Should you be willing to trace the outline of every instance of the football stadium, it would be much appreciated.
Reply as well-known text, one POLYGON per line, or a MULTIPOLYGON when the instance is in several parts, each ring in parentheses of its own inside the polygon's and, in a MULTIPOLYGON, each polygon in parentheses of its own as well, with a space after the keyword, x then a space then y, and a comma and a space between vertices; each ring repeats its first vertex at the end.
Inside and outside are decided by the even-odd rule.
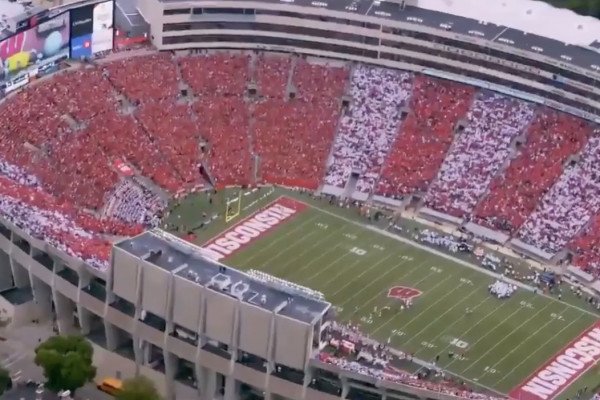
POLYGON ((25 345, 28 333, 46 326, 52 336, 82 335, 93 347, 94 387, 115 395, 124 381, 137 376, 149 377, 164 400, 452 400, 570 400, 600 399, 600 20, 534 0, 102 0, 35 2, 0 0, 0 369, 8 369, 13 386, 41 384, 3 350, 10 343, 25 345))

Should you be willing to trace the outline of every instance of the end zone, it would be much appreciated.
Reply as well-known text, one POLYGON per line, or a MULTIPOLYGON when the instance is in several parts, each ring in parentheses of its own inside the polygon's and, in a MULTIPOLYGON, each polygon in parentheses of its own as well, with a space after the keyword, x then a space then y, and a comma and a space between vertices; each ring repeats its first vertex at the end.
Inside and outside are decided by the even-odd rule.
POLYGON ((308 205, 295 199, 283 196, 275 200, 256 212, 242 220, 210 240, 202 246, 208 256, 216 260, 220 260, 233 254, 249 245, 254 241, 263 236, 285 221, 288 221, 308 207, 308 205))
POLYGON ((600 320, 589 327, 560 351, 509 393, 510 398, 521 400, 550 400, 555 398, 574 382, 600 361, 600 320))

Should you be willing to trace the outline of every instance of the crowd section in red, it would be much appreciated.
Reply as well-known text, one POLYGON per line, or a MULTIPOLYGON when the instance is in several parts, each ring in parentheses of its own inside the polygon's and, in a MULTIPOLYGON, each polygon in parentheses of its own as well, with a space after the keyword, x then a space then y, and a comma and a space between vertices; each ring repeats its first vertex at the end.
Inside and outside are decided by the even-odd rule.
POLYGON ((249 128, 249 109, 244 97, 248 82, 249 70, 249 57, 241 55, 221 54, 214 56, 187 57, 179 60, 183 80, 188 83, 193 93, 197 94, 199 98, 192 107, 196 115, 202 138, 208 142, 207 155, 211 173, 217 187, 223 187, 236 184, 247 185, 252 182, 252 159, 250 153, 249 128))
POLYGON ((512 233, 521 226, 533 211, 540 200, 548 191, 561 175, 566 161, 573 155, 580 152, 591 133, 590 126, 578 118, 551 110, 545 109, 539 111, 528 129, 526 141, 515 159, 511 161, 503 175, 499 175, 492 181, 488 193, 478 205, 474 212, 476 221, 491 228, 512 233))
POLYGON ((474 88, 447 81, 434 80, 423 76, 417 76, 414 80, 410 107, 411 111, 400 127, 400 131, 389 153, 376 190, 377 194, 387 197, 399 197, 417 192, 425 192, 438 171, 454 138, 454 132, 458 122, 465 117, 469 109, 475 92, 474 88))
MULTIPOLYGON (((594 127, 574 117, 495 94, 478 92, 474 88, 433 78, 377 68, 273 54, 211 53, 176 56, 165 53, 85 66, 28 87, 0 104, 0 174, 3 178, 3 195, 13 221, 26 225, 18 215, 32 216, 33 210, 47 210, 45 231, 31 229, 39 238, 47 237, 85 260, 93 259, 89 249, 99 249, 108 243, 103 235, 127 235, 157 221, 150 215, 164 206, 143 182, 132 178, 144 177, 170 197, 206 186, 208 178, 218 188, 230 185, 277 184, 314 189, 325 183, 342 190, 352 174, 359 171, 356 191, 398 198, 420 191, 429 207, 517 236, 531 244, 551 251, 566 245, 576 253, 575 263, 588 271, 600 274, 599 223, 600 164, 594 127), (56 220, 77 229, 51 229, 56 220), (98 242, 84 250, 81 240, 98 242), (464 131, 456 131, 457 124, 464 125, 464 131), (39 195, 52 200, 38 202, 39 195), (573 157, 577 165, 568 165, 573 157)), ((100 263, 108 261, 106 249, 97 252, 100 263)))
POLYGON ((326 161, 333 140, 341 106, 341 100, 348 77, 348 70, 344 68, 309 64, 302 60, 298 60, 291 69, 290 64, 272 56, 266 59, 261 59, 256 67, 260 82, 270 82, 266 93, 260 92, 262 96, 255 106, 253 126, 255 152, 260 159, 260 182, 317 189, 324 174, 326 161), (280 94, 289 94, 294 93, 288 101, 282 101, 280 94))

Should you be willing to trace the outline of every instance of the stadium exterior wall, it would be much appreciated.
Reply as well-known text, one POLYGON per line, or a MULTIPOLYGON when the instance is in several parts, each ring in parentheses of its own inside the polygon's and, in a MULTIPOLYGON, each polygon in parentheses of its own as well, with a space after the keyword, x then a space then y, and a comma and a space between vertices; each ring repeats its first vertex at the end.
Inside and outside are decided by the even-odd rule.
MULTIPOLYGON (((296 383, 267 366, 267 372, 242 364, 234 353, 234 345, 227 351, 217 351, 206 343, 211 340, 196 330, 199 340, 189 340, 173 333, 173 312, 172 295, 164 294, 169 309, 165 318, 166 326, 159 327, 152 323, 142 321, 145 311, 142 307, 141 287, 143 278, 153 267, 147 263, 137 263, 141 271, 135 274, 135 280, 127 283, 129 293, 120 293, 136 301, 127 305, 123 298, 115 294, 112 281, 115 269, 128 268, 127 263, 120 259, 109 272, 100 272, 30 236, 5 219, 0 219, 0 250, 5 257, 0 257, 0 269, 9 271, 17 289, 32 293, 32 302, 22 309, 24 314, 14 316, 20 322, 37 317, 54 319, 56 327, 61 334, 83 333, 94 345, 100 374, 97 379, 117 375, 124 378, 140 373, 151 376, 168 399, 181 398, 188 400, 191 396, 205 400, 220 398, 235 400, 241 398, 242 385, 247 385, 259 392, 263 392, 266 399, 280 398, 289 399, 331 400, 344 398, 350 387, 361 389, 381 399, 398 400, 405 398, 451 400, 454 396, 432 392, 387 381, 377 381, 373 378, 342 370, 335 366, 322 363, 315 358, 316 353, 306 354, 307 364, 303 372, 302 383, 296 383), (340 393, 334 395, 312 388, 310 382, 324 371, 337 375, 343 384, 340 393), (177 366, 180 361, 193 365, 197 388, 176 379, 177 366), (152 354, 158 352, 164 359, 164 368, 152 368, 152 354)), ((234 336, 251 333, 240 331, 239 324, 234 322, 234 336)), ((186 298, 189 293, 177 293, 182 298, 186 298)), ((272 360, 266 360, 268 365, 274 365, 272 360)), ((113 246, 113 261, 116 253, 113 246)))
POLYGON ((207 1, 173 1, 150 0, 139 3, 140 11, 151 27, 151 41, 159 50, 218 49, 256 49, 297 53, 367 63, 413 71, 447 74, 449 78, 460 77, 493 84, 535 95, 532 100, 595 121, 600 121, 600 72, 559 61, 534 52, 521 50, 500 43, 411 23, 347 12, 339 12, 317 7, 303 7, 291 4, 274 4, 270 2, 240 1, 228 1, 217 4, 207 1), (173 10, 189 10, 189 12, 169 15, 173 10))

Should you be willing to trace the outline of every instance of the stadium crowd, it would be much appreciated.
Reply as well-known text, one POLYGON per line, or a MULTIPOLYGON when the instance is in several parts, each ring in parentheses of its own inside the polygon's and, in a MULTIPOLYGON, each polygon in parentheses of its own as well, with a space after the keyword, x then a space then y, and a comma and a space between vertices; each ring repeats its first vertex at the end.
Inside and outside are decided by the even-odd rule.
POLYGON ((568 241, 578 233, 592 217, 600 212, 600 135, 600 130, 596 130, 581 154, 581 159, 574 165, 566 168, 558 181, 541 201, 536 210, 529 218, 518 232, 519 238, 527 243, 554 254, 566 245, 568 241))
POLYGON ((351 78, 351 86, 350 93, 352 100, 348 110, 341 118, 336 139, 333 144, 332 157, 325 179, 326 184, 338 187, 344 187, 354 171, 360 175, 356 187, 360 192, 369 193, 374 186, 387 154, 397 135, 403 109, 408 106, 408 102, 412 89, 412 75, 387 69, 362 66, 357 66, 351 78))
POLYGON ((423 76, 416 76, 414 80, 409 114, 400 127, 400 131, 389 152, 376 188, 376 193, 383 196, 397 198, 418 192, 425 192, 442 164, 448 150, 453 142, 455 130, 459 122, 467 113, 473 99, 474 88, 451 82, 438 80, 423 76))
POLYGON ((467 399, 488 400, 496 400, 501 398, 474 392, 463 384, 446 379, 440 374, 436 374, 435 379, 429 379, 428 374, 412 373, 407 372, 395 366, 399 361, 413 359, 410 355, 392 351, 389 347, 373 340, 364 335, 357 326, 347 326, 335 322, 328 328, 327 337, 331 351, 321 351, 319 358, 322 362, 336 365, 343 369, 364 375, 367 375, 379 380, 387 380, 414 387, 467 399))
MULTIPOLYGON (((597 276, 600 272, 600 254, 595 250, 600 242, 597 227, 600 211, 600 174, 598 170, 599 130, 576 118, 515 99, 424 76, 361 65, 352 66, 336 62, 314 62, 293 56, 216 52, 176 57, 167 53, 99 63, 64 72, 30 86, 0 103, 0 175, 20 188, 30 187, 53 198, 53 202, 70 207, 66 217, 74 219, 72 209, 97 221, 123 221, 111 229, 91 229, 88 233, 101 242, 105 235, 124 235, 128 226, 154 226, 165 203, 158 195, 177 196, 214 184, 216 188, 237 184, 271 183, 314 189, 322 184, 345 188, 353 172, 357 172, 356 190, 392 198, 425 191, 425 204, 430 208, 498 230, 502 230, 552 254, 566 246, 575 253, 574 263, 597 276), (131 179, 130 175, 148 178, 150 186, 131 179), (127 175, 117 165, 125 165, 130 171, 127 175)), ((41 207, 28 200, 26 206, 41 207)))
POLYGON ((425 200, 429 207, 456 217, 463 218, 470 214, 479 199, 485 192, 494 175, 501 169, 509 154, 511 144, 516 137, 520 135, 533 116, 533 107, 526 103, 490 93, 480 93, 474 102, 468 114, 466 127, 456 138, 442 165, 436 180, 431 184, 425 200))

